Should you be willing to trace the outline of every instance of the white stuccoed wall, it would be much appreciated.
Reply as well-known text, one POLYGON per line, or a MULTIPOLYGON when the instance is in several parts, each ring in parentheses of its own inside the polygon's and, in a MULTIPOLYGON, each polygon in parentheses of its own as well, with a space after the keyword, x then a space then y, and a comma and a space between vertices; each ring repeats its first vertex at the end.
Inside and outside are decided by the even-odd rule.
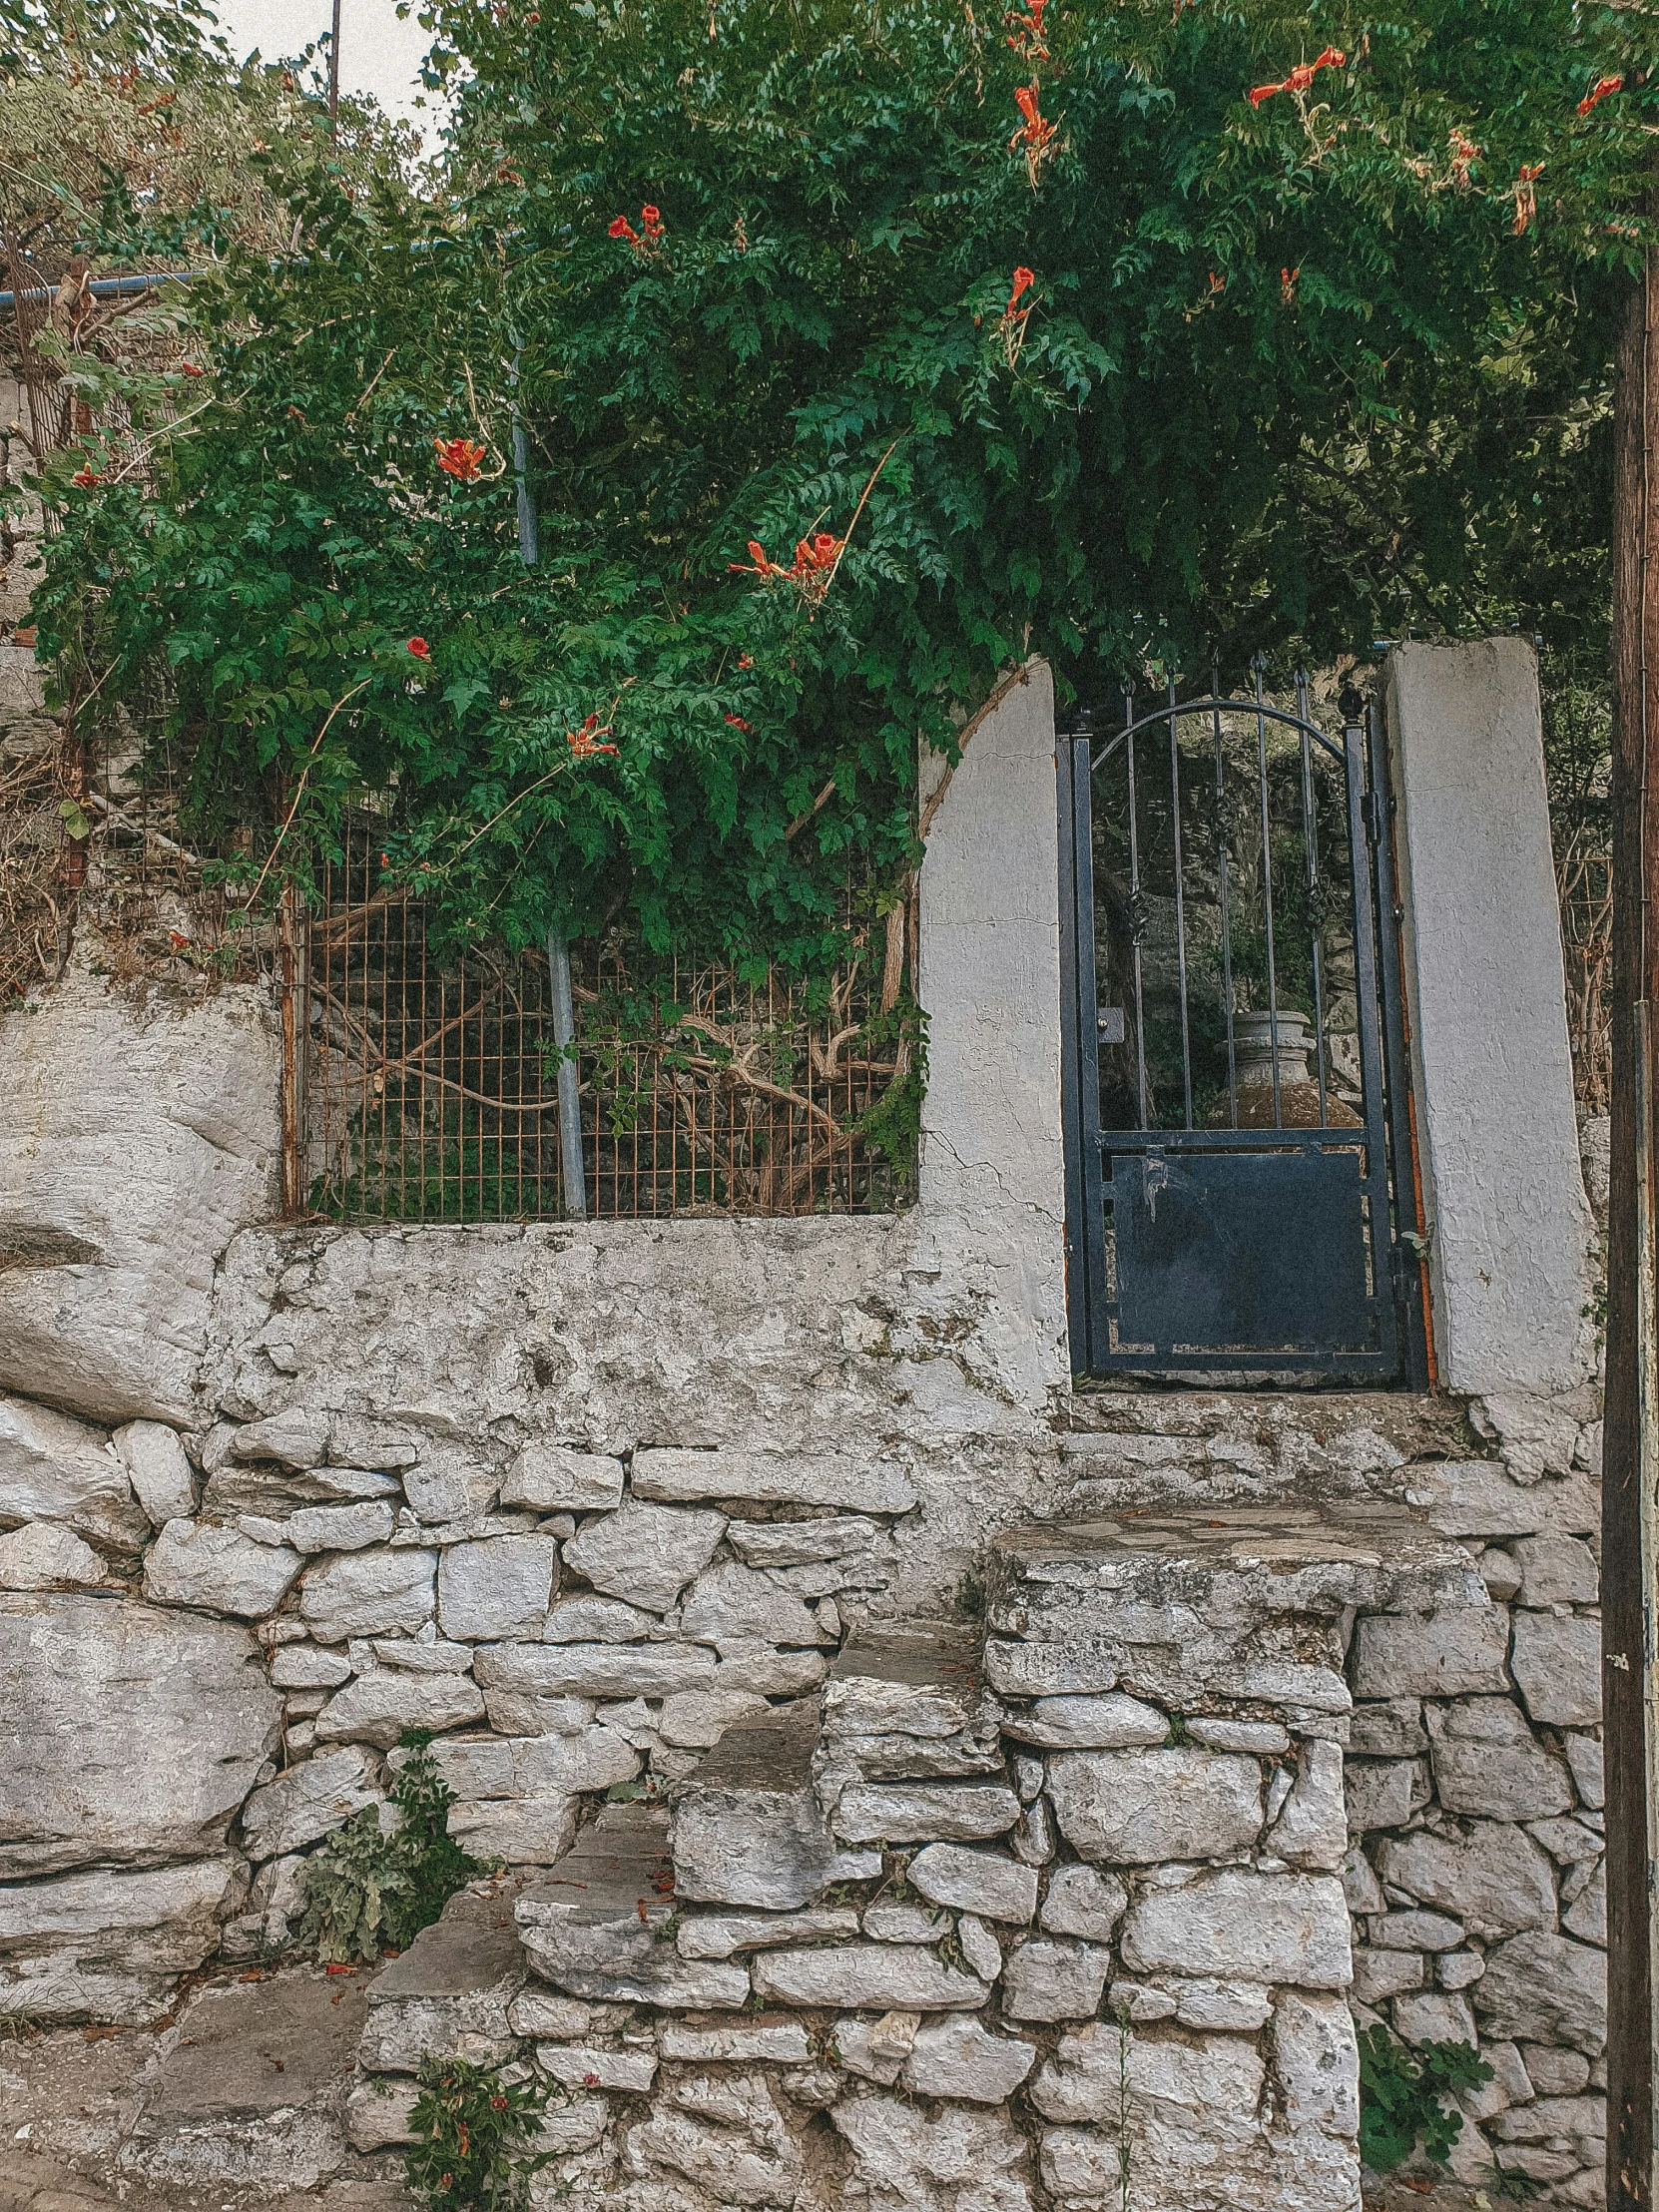
POLYGON ((1503 637, 1462 644, 1407 643, 1389 653, 1386 674, 1405 960, 1437 1353, 1443 1385, 1464 1392, 1566 1389, 1585 1379, 1594 1353, 1585 1316, 1593 1229, 1580 1169, 1534 652, 1523 639, 1503 637))
MULTIPOLYGON (((922 1114, 919 1199, 923 1241, 936 1247, 941 1268, 963 1263, 993 1272, 995 1288, 986 1326, 1017 1399, 1039 1405, 1048 1389, 1069 1387, 1064 1268, 1065 1202, 1060 1083, 1060 944, 1053 683, 1047 665, 1033 659, 1003 701, 972 731, 931 825, 920 879, 920 998, 928 1018, 928 1086, 922 1114)), ((923 761, 923 792, 937 789, 940 763, 923 761)))

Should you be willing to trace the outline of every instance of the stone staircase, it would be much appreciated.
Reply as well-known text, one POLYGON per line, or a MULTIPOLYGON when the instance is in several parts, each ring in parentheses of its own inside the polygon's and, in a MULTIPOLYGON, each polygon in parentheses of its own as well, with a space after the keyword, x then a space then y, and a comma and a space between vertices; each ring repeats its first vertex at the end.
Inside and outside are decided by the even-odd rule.
POLYGON ((1352 1698, 1344 1670, 1356 1622, 1375 1613, 1446 1616, 1487 1602, 1464 1552, 1404 1507, 1370 1499, 1150 1512, 1016 1529, 992 1543, 983 1621, 875 1623, 848 1638, 821 1691, 733 1725, 666 1802, 603 1803, 555 1866, 471 1890, 370 1985, 350 2131, 363 2151, 403 2137, 420 2055, 447 2052, 534 2068, 556 2086, 536 2202, 695 2212, 726 2204, 950 2212, 1354 2212, 1360 2196, 1342 1750, 1352 1698))

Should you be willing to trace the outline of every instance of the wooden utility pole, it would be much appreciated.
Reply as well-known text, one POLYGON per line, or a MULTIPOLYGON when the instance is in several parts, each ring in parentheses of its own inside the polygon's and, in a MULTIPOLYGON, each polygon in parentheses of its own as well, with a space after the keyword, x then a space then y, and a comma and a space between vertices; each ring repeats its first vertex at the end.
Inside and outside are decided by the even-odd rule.
POLYGON ((327 108, 330 144, 336 137, 339 79, 339 51, 342 0, 333 0, 328 68, 327 108))
POLYGON ((1613 545, 1613 1059, 1603 1510, 1604 1706, 1609 1956, 1608 2203, 1611 2212, 1659 2212, 1655 2183, 1656 1911, 1654 1869, 1659 1840, 1652 1794, 1656 1771, 1654 1613, 1659 1554, 1655 1487, 1659 1469, 1659 1279, 1656 1275, 1654 1049, 1659 1042, 1659 253, 1650 248, 1621 332, 1616 392, 1613 545))

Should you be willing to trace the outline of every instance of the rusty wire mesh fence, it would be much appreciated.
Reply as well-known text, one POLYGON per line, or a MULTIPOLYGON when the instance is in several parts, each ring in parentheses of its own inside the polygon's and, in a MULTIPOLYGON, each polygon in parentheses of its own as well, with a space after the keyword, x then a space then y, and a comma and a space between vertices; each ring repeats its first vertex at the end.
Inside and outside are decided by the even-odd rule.
POLYGON ((848 919, 848 956, 830 977, 811 986, 770 973, 755 981, 722 963, 647 954, 617 938, 571 946, 585 1185, 580 1208, 563 1186, 551 973, 545 952, 441 951, 420 902, 380 878, 376 826, 365 817, 319 878, 320 897, 295 930, 292 1118, 300 1212, 346 1222, 453 1222, 556 1218, 580 1210, 592 1218, 866 1213, 901 1204, 909 1183, 908 1141, 897 1100, 913 1070, 913 1038, 896 1008, 906 920, 848 919))
POLYGON ((1587 1116, 1606 1115, 1610 1110, 1612 1035, 1610 995, 1611 987, 1612 865, 1610 852, 1574 845, 1557 863, 1563 945, 1569 1042, 1580 1111, 1587 1116))

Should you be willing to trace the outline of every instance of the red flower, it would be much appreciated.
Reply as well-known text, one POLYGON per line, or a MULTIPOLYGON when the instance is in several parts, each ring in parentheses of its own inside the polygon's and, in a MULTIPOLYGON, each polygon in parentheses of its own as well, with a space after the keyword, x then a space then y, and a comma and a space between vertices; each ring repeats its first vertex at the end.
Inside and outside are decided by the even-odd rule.
POLYGON ((608 236, 613 239, 622 240, 637 244, 638 238, 631 225, 625 217, 618 215, 608 228, 608 236))
POLYGON ((505 2095, 498 2094, 490 2099, 491 2109, 498 2111, 507 2110, 508 2100, 505 2095))
POLYGON ((1540 163, 1535 165, 1522 165, 1511 194, 1515 203, 1515 216, 1511 231, 1516 237, 1524 235, 1536 215, 1536 201, 1535 182, 1544 165, 1540 163))
POLYGON ((753 660, 751 655, 746 652, 740 655, 738 665, 741 671, 753 668, 753 660))
POLYGON ((1578 103, 1577 112, 1580 117, 1588 116, 1601 100, 1621 90, 1624 82, 1622 75, 1611 75, 1600 78, 1586 97, 1578 103))
POLYGON ((1014 94, 1015 102, 1025 120, 1008 141, 1009 151, 1022 150, 1026 161, 1029 180, 1034 190, 1041 163, 1052 154, 1056 127, 1041 115, 1039 109, 1040 87, 1036 80, 1028 86, 1016 87, 1014 94))
POLYGON ((574 757, 579 759, 601 754, 617 755, 619 751, 617 745, 599 742, 610 736, 610 725, 601 726, 597 714, 589 714, 579 731, 566 733, 566 740, 574 757))
POLYGON ((749 722, 739 715, 728 713, 725 717, 725 722, 746 734, 753 734, 753 727, 749 722))
POLYGON ((664 229, 659 209, 655 205, 647 204, 641 209, 641 230, 646 241, 655 241, 663 235, 664 229))
POLYGON ((1012 286, 1004 315, 1011 316, 1015 311, 1017 303, 1023 292, 1035 283, 1034 272, 1023 266, 1018 266, 1012 273, 1012 286))
POLYGON ((1310 88, 1318 71, 1327 67, 1344 67, 1347 58, 1344 51, 1328 46, 1313 63, 1298 65, 1285 80, 1253 87, 1248 95, 1252 108, 1258 108, 1267 99, 1281 92, 1304 93, 1310 88))
POLYGON ((1467 185, 1470 165, 1483 154, 1480 146, 1454 129, 1449 133, 1450 170, 1452 181, 1460 188, 1467 185))
POLYGON ((1003 20, 1012 34, 1004 40, 1006 45, 1024 60, 1034 63, 1048 59, 1044 21, 1046 0, 1030 0, 1028 13, 1005 12, 1003 20))
POLYGON ((477 480, 487 453, 487 446, 460 436, 448 438, 435 437, 432 442, 438 457, 438 465, 446 473, 464 483, 477 480))
POLYGON ((1300 276, 1300 264, 1296 269, 1283 268, 1281 273, 1282 300, 1285 305, 1295 304, 1298 280, 1300 276))
POLYGON ((90 489, 104 479, 88 465, 84 467, 72 477, 71 483, 78 488, 90 489))
POLYGON ((589 2071, 583 2074, 583 2082, 585 2086, 592 2087, 597 2086, 600 2078, 596 2072, 589 2071))
POLYGON ((423 637, 415 636, 406 640, 406 651, 411 655, 423 661, 430 661, 430 650, 427 642, 423 637))
POLYGON ((203 367, 193 362, 186 361, 181 363, 182 373, 193 378, 200 377, 205 373, 203 367))

